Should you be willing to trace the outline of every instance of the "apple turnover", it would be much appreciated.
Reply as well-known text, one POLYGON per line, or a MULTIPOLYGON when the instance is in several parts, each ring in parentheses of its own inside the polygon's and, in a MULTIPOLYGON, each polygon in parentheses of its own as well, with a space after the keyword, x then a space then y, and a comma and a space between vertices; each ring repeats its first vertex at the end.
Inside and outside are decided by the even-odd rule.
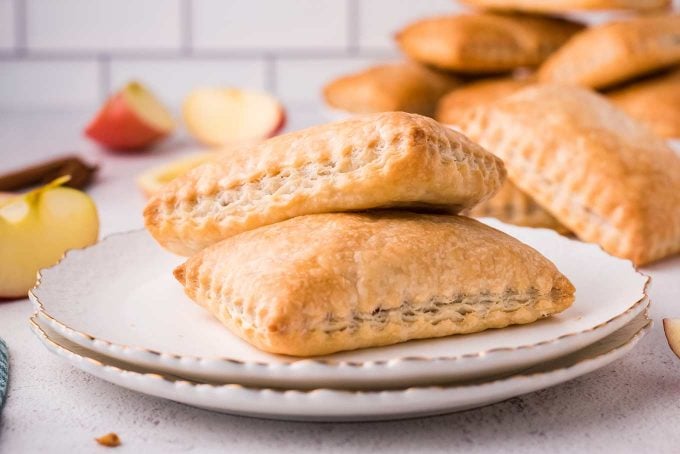
POLYGON ((402 111, 431 116, 440 97, 462 82, 459 79, 450 75, 434 71, 412 62, 386 64, 372 67, 357 73, 339 78, 326 85, 323 92, 326 103, 333 108, 355 113, 371 113, 391 111, 402 111))
POLYGON ((592 27, 576 35, 545 61, 538 71, 540 81, 588 86, 592 88, 604 88, 667 67, 680 63, 680 14, 670 15, 642 17, 592 27))
MULTIPOLYGON (((529 195, 523 192, 508 177, 499 191, 490 198, 473 207, 465 214, 475 217, 494 217, 504 222, 522 226, 553 229, 561 233, 568 233, 567 229, 529 195)), ((528 79, 498 78, 474 82, 453 90, 440 100, 437 110, 436 120, 454 127, 461 117, 465 115, 466 110, 486 105, 511 94, 533 83, 528 79)))
POLYGON ((503 233, 467 217, 381 211, 372 213, 339 213, 302 216, 240 234, 207 248, 189 259, 173 272, 188 296, 210 312, 235 334, 263 351, 296 356, 315 356, 345 350, 394 344, 414 339, 438 337, 529 323, 562 311, 574 301, 574 287, 549 260, 530 247, 503 233))
POLYGON ((526 87, 533 82, 529 79, 516 79, 509 77, 482 80, 463 85, 452 90, 439 100, 435 117, 440 122, 449 125, 455 125, 461 113, 468 109, 493 102, 526 87))
POLYGON ((390 112, 357 117, 279 136, 240 151, 233 157, 225 157, 203 165, 172 181, 150 200, 144 211, 145 225, 160 245, 178 254, 190 255, 225 238, 254 228, 307 214, 391 207, 424 208, 456 213, 489 198, 500 186, 506 174, 502 161, 462 135, 427 117, 399 112, 390 112))
POLYGON ((438 17, 421 20, 410 25, 398 34, 396 39, 403 52, 412 59, 423 64, 446 70, 463 73, 493 73, 508 72, 520 67, 538 66, 553 52, 564 43, 575 33, 582 29, 582 25, 567 20, 532 16, 491 14, 468 14, 464 15, 438 17))
POLYGON ((462 3, 475 7, 504 11, 521 11, 535 13, 556 13, 587 10, 630 10, 645 11, 661 9, 670 5, 671 0, 462 0, 462 3))
POLYGON ((597 243, 611 254, 632 260, 637 264, 645 264, 680 251, 680 159, 663 140, 613 105, 602 96, 584 88, 556 85, 539 85, 530 87, 487 106, 472 110, 459 125, 465 133, 503 159, 511 180, 545 207, 564 225, 583 240, 597 243))
POLYGON ((641 81, 637 81, 625 86, 609 91, 606 96, 615 104, 631 116, 643 123, 660 136, 668 138, 680 138, 680 67, 667 73, 653 76, 641 81))
POLYGON ((521 190, 507 178, 500 190, 489 199, 475 206, 464 214, 474 217, 492 217, 507 223, 521 226, 537 228, 548 228, 563 234, 569 233, 568 229, 529 195, 521 190))

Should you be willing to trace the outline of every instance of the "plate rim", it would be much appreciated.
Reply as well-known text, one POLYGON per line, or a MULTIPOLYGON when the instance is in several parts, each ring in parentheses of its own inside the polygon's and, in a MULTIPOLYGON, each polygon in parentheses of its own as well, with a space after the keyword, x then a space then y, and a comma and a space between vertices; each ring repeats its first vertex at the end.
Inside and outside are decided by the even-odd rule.
MULTIPOLYGON (((222 384, 202 383, 168 377, 156 372, 125 369, 71 350, 50 337, 36 321, 36 313, 28 320, 30 328, 47 350, 69 365, 108 383, 143 394, 217 412, 277 420, 318 421, 356 421, 405 419, 446 414, 485 406, 564 383, 602 368, 630 353, 650 331, 655 322, 644 311, 645 323, 625 341, 617 346, 594 356, 579 359, 571 364, 548 370, 529 372, 521 372, 480 382, 405 387, 400 389, 354 390, 328 388, 300 389, 261 387, 230 383, 222 384), (403 399, 402 409, 389 409, 379 412, 354 412, 351 407, 347 412, 323 413, 318 407, 306 412, 299 409, 324 395, 326 399, 383 399, 387 397, 403 399), (429 408, 408 408, 421 393, 438 393, 433 398, 456 392, 460 393, 471 390, 480 396, 493 390, 497 395, 489 400, 478 399, 474 402, 455 403, 455 396, 449 395, 447 405, 429 408), (223 402, 246 397, 250 400, 256 396, 263 399, 276 398, 285 402, 296 402, 297 409, 274 412, 263 408, 254 412, 240 405, 229 407, 223 402), (206 394, 222 396, 218 405, 209 406, 201 402, 200 396, 206 394), (240 392, 252 395, 235 394, 240 392), (182 399, 180 395, 188 396, 182 399)), ((354 409, 364 401, 352 403, 354 409)))
MULTIPOLYGON (((274 366, 283 368, 296 367, 301 363, 321 365, 327 367, 350 367, 383 366, 406 362, 458 361, 517 351, 522 351, 557 343, 562 340, 592 332, 602 328, 625 316, 649 299, 648 292, 652 277, 640 271, 632 261, 613 256, 597 244, 584 242, 564 236, 550 229, 542 228, 515 226, 492 218, 482 218, 513 227, 540 231, 567 241, 574 241, 587 247, 593 247, 613 259, 625 262, 632 268, 633 272, 644 278, 642 296, 623 311, 605 321, 586 329, 561 335, 556 337, 531 344, 525 344, 514 347, 498 347, 460 355, 430 357, 420 356, 408 356, 383 360, 353 361, 315 358, 316 357, 296 358, 289 362, 278 363, 274 366)), ((153 358, 159 358, 177 361, 189 361, 199 363, 216 361, 229 364, 250 367, 273 367, 273 363, 251 360, 243 360, 218 356, 211 357, 163 352, 141 346, 127 345, 103 339, 73 328, 58 320, 49 313, 40 299, 36 294, 43 282, 43 272, 54 269, 62 264, 70 255, 84 253, 117 237, 148 233, 143 227, 109 234, 94 244, 82 248, 68 249, 54 265, 38 270, 35 284, 28 292, 28 296, 33 304, 35 311, 31 316, 42 314, 53 324, 71 336, 84 339, 89 343, 102 343, 107 350, 116 350, 148 355, 153 358)))
POLYGON ((211 388, 215 389, 232 388, 246 389, 283 394, 289 393, 310 394, 317 392, 330 391, 345 394, 374 394, 393 393, 397 394, 419 389, 437 389, 466 388, 478 386, 485 386, 496 383, 514 381, 518 379, 527 379, 539 376, 558 372, 575 367, 583 363, 591 361, 626 347, 632 342, 637 342, 648 333, 654 324, 654 320, 649 317, 648 309, 639 315, 645 316, 646 323, 637 330, 630 338, 620 345, 600 354, 578 360, 572 364, 545 371, 538 371, 526 373, 521 371, 486 381, 482 378, 480 383, 463 383, 437 384, 421 386, 408 386, 404 388, 388 389, 352 389, 320 387, 307 389, 303 388, 277 388, 265 386, 262 387, 237 383, 227 383, 221 384, 201 382, 196 380, 189 380, 179 377, 174 379, 159 372, 140 372, 119 367, 73 351, 52 339, 36 321, 38 314, 32 314, 28 321, 31 328, 39 337, 46 340, 60 349, 96 364, 100 367, 113 369, 121 373, 157 377, 166 382, 199 388, 211 388))

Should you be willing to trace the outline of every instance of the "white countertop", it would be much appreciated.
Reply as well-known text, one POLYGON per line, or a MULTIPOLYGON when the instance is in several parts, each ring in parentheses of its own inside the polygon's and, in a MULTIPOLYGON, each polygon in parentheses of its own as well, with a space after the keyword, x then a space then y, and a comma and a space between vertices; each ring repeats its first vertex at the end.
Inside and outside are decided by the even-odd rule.
MULTIPOLYGON (((650 292, 653 329, 631 354, 609 366, 568 383, 480 409, 444 416, 386 423, 299 423, 271 421, 217 414, 119 388, 75 369, 48 352, 31 333, 27 321, 32 309, 28 300, 0 303, 0 333, 10 348, 11 375, 8 401, 0 417, 0 453, 61 452, 105 452, 92 438, 115 430, 124 442, 115 452, 268 452, 354 452, 358 451, 389 452, 439 451, 543 453, 548 452, 680 452, 680 362, 667 347, 661 324, 662 317, 680 317, 680 256, 641 270, 653 277, 650 292)), ((81 128, 88 119, 88 113, 0 113, 0 172, 62 152, 78 151, 101 162, 98 182, 89 191, 97 203, 101 220, 101 235, 142 226, 141 213, 144 200, 133 181, 136 175, 147 167, 186 150, 188 140, 180 138, 145 156, 117 155, 102 152, 81 137, 81 128)), ((292 130, 323 120, 313 109, 294 109, 290 116, 292 130)))

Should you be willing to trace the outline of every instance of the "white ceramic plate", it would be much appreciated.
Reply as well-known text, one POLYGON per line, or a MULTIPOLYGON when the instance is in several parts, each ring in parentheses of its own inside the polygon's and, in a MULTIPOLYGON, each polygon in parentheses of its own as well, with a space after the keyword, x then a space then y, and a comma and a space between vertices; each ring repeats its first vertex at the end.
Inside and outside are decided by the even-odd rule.
POLYGON ((258 386, 378 388, 441 383, 516 370, 572 352, 603 338, 631 320, 646 307, 645 287, 648 278, 638 273, 630 262, 609 256, 596 246, 574 241, 547 230, 516 227, 490 221, 488 222, 533 246, 555 262, 577 287, 576 303, 562 314, 536 323, 469 335, 410 342, 392 346, 340 353, 313 359, 300 359, 263 353, 233 335, 205 311, 187 298, 171 274, 172 268, 183 260, 162 250, 144 230, 114 235, 87 249, 69 252, 59 265, 41 272, 40 282, 30 295, 42 319, 61 335, 82 346, 113 358, 183 377, 217 383, 238 383, 258 386))
POLYGON ((235 384, 215 385, 194 383, 148 372, 141 368, 105 357, 77 345, 53 332, 34 317, 32 321, 33 330, 48 349, 78 368, 107 381, 135 391, 215 411, 276 419, 330 421, 386 420, 447 413, 486 405, 558 384, 595 370, 608 364, 629 352, 647 331, 651 323, 645 314, 639 314, 635 319, 616 332, 584 349, 516 375, 500 379, 447 386, 425 387, 412 387, 407 389, 372 391, 357 391, 326 389, 317 389, 308 391, 253 388, 235 384))

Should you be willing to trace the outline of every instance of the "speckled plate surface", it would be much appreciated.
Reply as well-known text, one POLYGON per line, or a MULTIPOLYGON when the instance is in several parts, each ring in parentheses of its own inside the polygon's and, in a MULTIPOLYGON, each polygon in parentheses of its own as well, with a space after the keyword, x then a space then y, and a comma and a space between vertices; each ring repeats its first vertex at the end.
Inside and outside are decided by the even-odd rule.
POLYGON ((647 332, 651 323, 645 313, 641 313, 625 326, 586 348, 508 377, 473 381, 461 384, 372 391, 358 391, 330 389, 299 390, 247 387, 237 384, 214 385, 187 381, 164 375, 106 357, 73 343, 56 333, 34 316, 31 325, 38 338, 49 350, 79 369, 110 382, 135 391, 211 410, 228 413, 268 418, 294 420, 334 421, 388 420, 447 413, 486 405, 558 384, 603 367, 628 353, 647 332))
POLYGON ((488 222, 534 247, 556 263, 559 269, 571 279, 577 290, 575 304, 560 315, 531 324, 468 335, 409 342, 392 346, 339 353, 309 360, 269 354, 258 350, 232 334, 204 310, 189 300, 171 274, 171 270, 183 260, 162 250, 144 230, 114 235, 87 249, 72 251, 56 266, 41 272, 40 282, 30 295, 42 321, 70 341, 112 358, 182 377, 217 383, 237 383, 260 386, 360 388, 381 388, 442 383, 516 370, 573 352, 607 336, 630 321, 647 306, 645 289, 648 278, 637 272, 630 262, 609 256, 596 246, 574 241, 547 230, 516 227, 489 220, 488 222))

